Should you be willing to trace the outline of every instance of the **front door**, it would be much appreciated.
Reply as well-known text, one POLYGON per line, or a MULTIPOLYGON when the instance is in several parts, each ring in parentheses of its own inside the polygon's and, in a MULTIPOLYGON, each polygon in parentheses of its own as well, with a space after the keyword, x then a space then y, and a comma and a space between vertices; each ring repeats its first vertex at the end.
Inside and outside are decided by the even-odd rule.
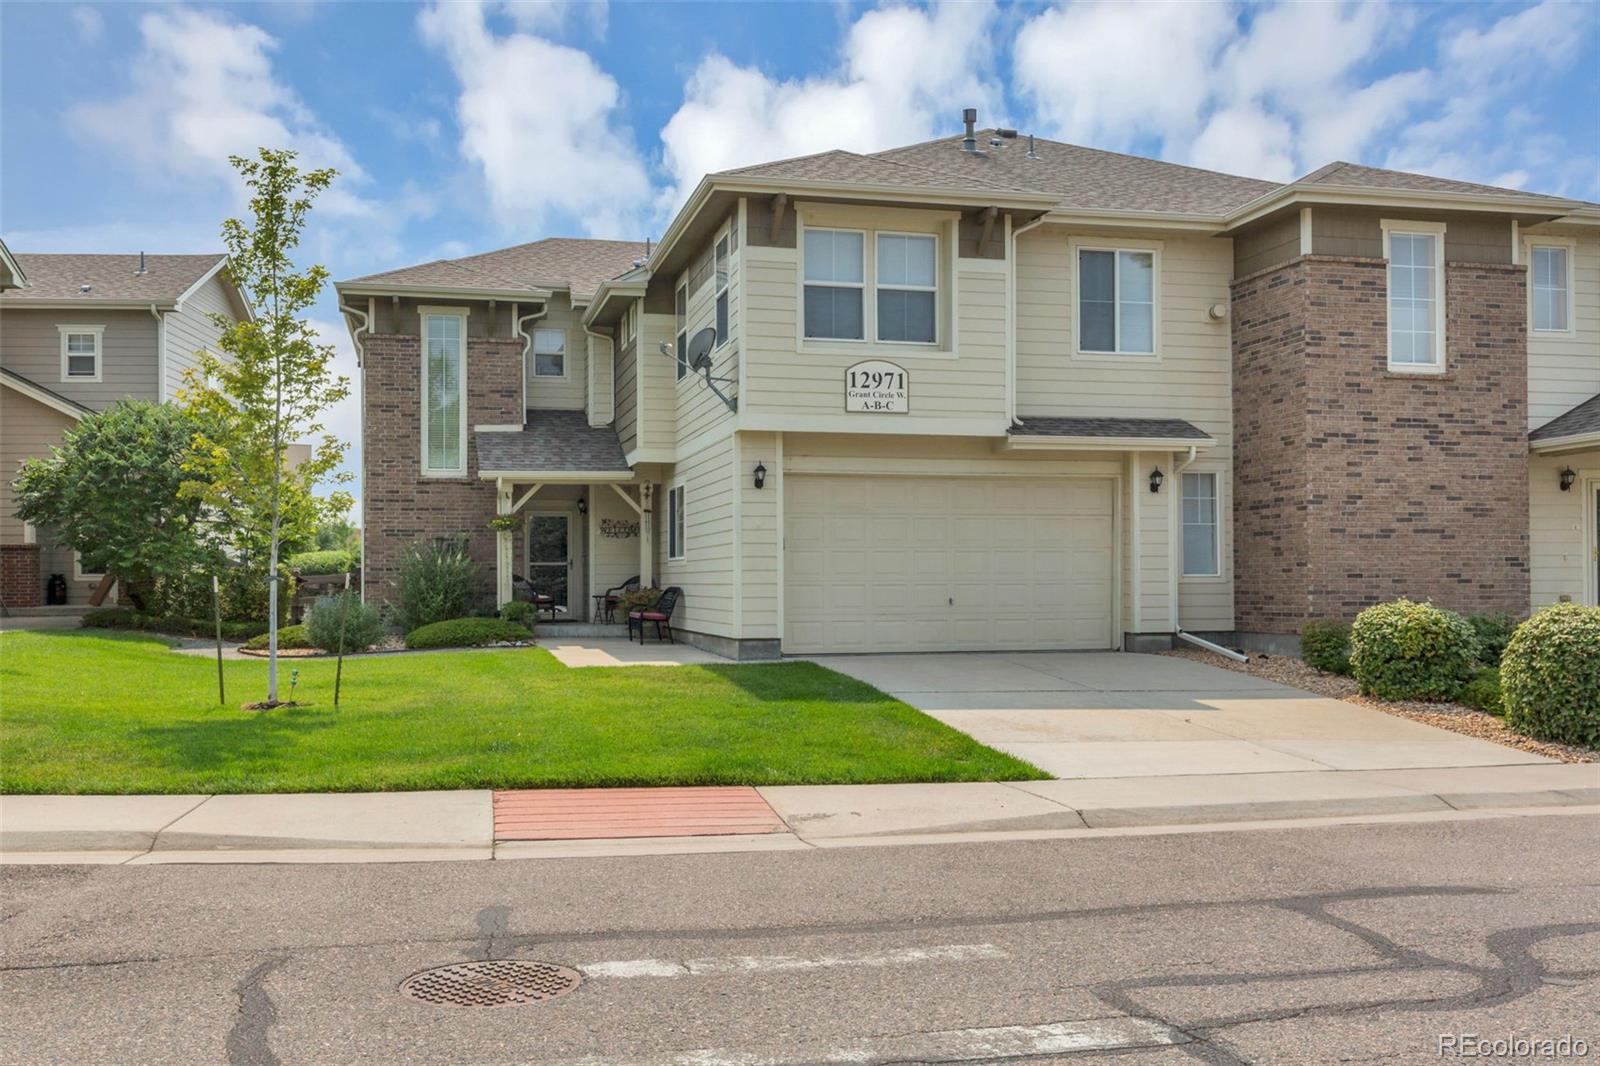
POLYGON ((527 544, 528 578, 536 592, 553 597, 558 615, 574 616, 582 606, 575 601, 574 577, 576 572, 574 549, 574 525, 571 515, 565 512, 535 512, 530 515, 527 524, 527 544))

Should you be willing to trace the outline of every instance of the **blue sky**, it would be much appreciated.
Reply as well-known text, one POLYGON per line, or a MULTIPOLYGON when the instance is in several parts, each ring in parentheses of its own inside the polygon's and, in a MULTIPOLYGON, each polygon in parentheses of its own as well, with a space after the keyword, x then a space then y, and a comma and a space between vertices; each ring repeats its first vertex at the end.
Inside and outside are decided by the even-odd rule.
MULTIPOLYGON (((0 230, 15 251, 200 251, 218 248, 218 222, 241 206, 225 157, 263 143, 292 147, 345 175, 319 211, 305 249, 339 278, 556 235, 656 236, 703 172, 835 147, 869 150, 957 132, 961 107, 979 106, 984 124, 1004 124, 1058 139, 1285 181, 1335 158, 1600 200, 1600 4, 1547 1, 1539 4, 1060 4, 539 3, 5 4, 0 7, 0 230)), ((353 360, 330 295, 317 316, 353 371, 353 360)), ((356 413, 347 405, 334 424, 353 439, 356 413)))

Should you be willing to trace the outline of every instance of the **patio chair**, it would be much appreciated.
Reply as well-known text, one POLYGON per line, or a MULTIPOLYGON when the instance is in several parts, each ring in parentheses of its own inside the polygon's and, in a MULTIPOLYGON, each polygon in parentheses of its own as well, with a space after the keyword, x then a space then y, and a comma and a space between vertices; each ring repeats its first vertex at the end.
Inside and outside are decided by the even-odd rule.
POLYGON ((604 597, 602 602, 603 620, 609 624, 613 618, 613 613, 620 600, 621 596, 640 587, 640 576, 636 574, 617 586, 605 590, 604 597))
POLYGON ((671 617, 682 595, 681 587, 673 586, 665 589, 654 605, 629 612, 628 619, 628 634, 631 642, 635 628, 637 628, 641 645, 645 642, 644 627, 646 622, 654 623, 658 640, 662 639, 664 625, 666 640, 670 643, 675 643, 670 622, 671 617))
POLYGON ((548 594, 538 592, 529 579, 519 575, 513 575, 512 579, 513 589, 513 598, 533 603, 536 607, 536 611, 548 611, 551 622, 555 620, 557 606, 554 597, 548 594))

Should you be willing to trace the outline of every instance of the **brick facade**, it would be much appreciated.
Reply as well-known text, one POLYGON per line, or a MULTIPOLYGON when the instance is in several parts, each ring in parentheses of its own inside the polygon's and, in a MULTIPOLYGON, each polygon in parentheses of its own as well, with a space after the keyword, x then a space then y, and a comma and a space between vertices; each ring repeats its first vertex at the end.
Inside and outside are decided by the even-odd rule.
POLYGON ((1451 263, 1446 268, 1446 374, 1421 376, 1390 373, 1387 367, 1386 270, 1383 260, 1311 256, 1234 282, 1235 527, 1236 625, 1243 632, 1294 633, 1308 618, 1350 617, 1372 603, 1403 595, 1460 610, 1526 612, 1529 600, 1526 301, 1524 268, 1451 263))
POLYGON ((369 602, 387 602, 393 598, 400 556, 412 542, 463 533, 482 576, 480 594, 486 602, 493 599, 496 536, 485 524, 496 513, 494 484, 479 480, 473 426, 481 424, 523 424, 521 342, 516 340, 469 338, 467 345, 467 477, 450 479, 421 477, 421 347, 416 335, 380 334, 363 339, 364 471, 363 483, 364 585, 369 602))
POLYGON ((40 574, 39 548, 37 544, 0 544, 0 600, 9 608, 42 606, 44 597, 40 574))

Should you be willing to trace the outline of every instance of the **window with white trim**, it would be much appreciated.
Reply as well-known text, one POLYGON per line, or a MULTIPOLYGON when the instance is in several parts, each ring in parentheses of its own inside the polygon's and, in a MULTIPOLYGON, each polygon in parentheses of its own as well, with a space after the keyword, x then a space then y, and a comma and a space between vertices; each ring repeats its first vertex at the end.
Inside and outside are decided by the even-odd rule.
POLYGON ((539 377, 565 377, 565 354, 567 335, 565 330, 555 329, 535 329, 534 334, 533 352, 534 356, 534 376, 539 377))
POLYGON ((875 256, 877 339, 881 342, 933 344, 937 335, 937 241, 933 235, 886 233, 877 233, 875 239, 875 256))
POLYGON ((465 347, 466 317, 464 313, 425 313, 423 317, 423 473, 435 475, 463 475, 466 469, 465 381, 465 347))
POLYGON ((62 382, 98 382, 102 380, 102 354, 104 326, 60 326, 60 372, 62 382))
POLYGON ((806 227, 804 234, 804 336, 809 339, 865 340, 865 235, 862 231, 806 227))
POLYGON ((1571 278, 1569 248, 1562 245, 1532 245, 1530 249, 1531 323, 1533 330, 1566 332, 1570 329, 1571 278))
POLYGON ((1385 257, 1388 261, 1388 365, 1398 371, 1437 371, 1443 368, 1444 338, 1444 295, 1443 226, 1402 223, 1384 226, 1385 257))
POLYGON ((668 558, 672 560, 682 560, 685 554, 684 519, 684 501, 685 487, 680 485, 670 488, 668 495, 668 558))
POLYGON ((675 300, 676 364, 676 379, 681 381, 687 374, 687 284, 680 284, 676 291, 675 300))
POLYGON ((73 557, 74 579, 79 581, 92 580, 102 580, 105 576, 105 570, 94 571, 84 568, 82 554, 74 550, 73 557))
POLYGON ((622 349, 633 342, 635 335, 635 315, 637 307, 637 301, 629 304, 621 316, 619 325, 618 350, 622 349))
POLYGON ((714 277, 716 343, 719 348, 729 341, 730 316, 729 311, 729 280, 730 238, 725 235, 716 242, 714 277))
POLYGON ((1186 473, 1182 474, 1181 497, 1183 545, 1183 575, 1187 577, 1216 576, 1220 574, 1220 545, 1217 486, 1219 476, 1214 473, 1186 473))
POLYGON ((1156 251, 1146 249, 1091 248, 1078 248, 1078 351, 1084 353, 1118 355, 1122 354, 1151 355, 1155 352, 1155 297, 1156 251))

